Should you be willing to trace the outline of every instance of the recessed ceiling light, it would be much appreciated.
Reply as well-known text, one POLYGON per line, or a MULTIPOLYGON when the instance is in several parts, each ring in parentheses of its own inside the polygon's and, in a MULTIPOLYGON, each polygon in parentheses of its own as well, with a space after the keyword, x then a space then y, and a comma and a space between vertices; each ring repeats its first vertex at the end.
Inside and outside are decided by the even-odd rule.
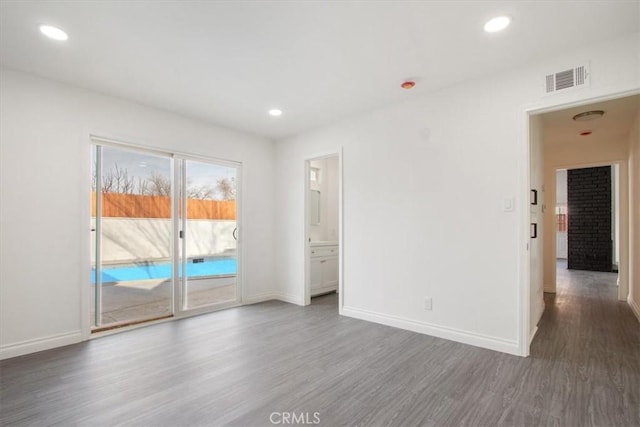
POLYGON ((282 110, 278 109, 272 109, 268 111, 269 115, 274 116, 272 117, 277 117, 282 115, 283 114, 282 110))
POLYGON ((500 16, 492 19, 487 22, 484 27, 484 31, 491 33, 500 31, 506 28, 510 23, 511 19, 506 16, 500 16))
POLYGON ((41 25, 39 28, 42 34, 46 35, 46 36, 55 40, 64 41, 68 39, 67 33, 60 29, 56 27, 47 25, 41 25))
POLYGON ((573 120, 576 121, 589 121, 601 118, 604 114, 605 112, 602 110, 591 110, 593 111, 588 111, 580 113, 574 116, 573 115, 573 120))

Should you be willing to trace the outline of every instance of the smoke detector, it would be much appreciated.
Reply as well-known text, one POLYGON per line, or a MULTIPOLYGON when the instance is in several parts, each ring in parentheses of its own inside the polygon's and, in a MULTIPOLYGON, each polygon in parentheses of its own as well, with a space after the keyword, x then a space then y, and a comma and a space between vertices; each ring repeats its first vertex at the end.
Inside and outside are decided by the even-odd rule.
POLYGON ((408 80, 406 81, 405 81, 401 84, 401 88, 408 90, 413 88, 414 87, 416 83, 414 81, 408 80))

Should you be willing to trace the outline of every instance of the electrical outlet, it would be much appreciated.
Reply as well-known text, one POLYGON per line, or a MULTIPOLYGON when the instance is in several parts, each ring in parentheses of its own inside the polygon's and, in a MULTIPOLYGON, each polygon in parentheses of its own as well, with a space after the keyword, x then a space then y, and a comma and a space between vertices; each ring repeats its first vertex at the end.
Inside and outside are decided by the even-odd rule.
POLYGON ((424 300, 424 309, 428 311, 431 311, 432 309, 432 298, 430 297, 426 297, 424 300))

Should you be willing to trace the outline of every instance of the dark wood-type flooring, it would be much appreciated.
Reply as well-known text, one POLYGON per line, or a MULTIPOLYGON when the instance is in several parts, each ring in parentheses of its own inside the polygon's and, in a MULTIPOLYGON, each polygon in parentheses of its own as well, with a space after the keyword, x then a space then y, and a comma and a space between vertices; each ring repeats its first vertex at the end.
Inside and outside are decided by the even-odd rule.
POLYGON ((148 327, 1 362, 0 425, 193 426, 200 425, 271 426, 270 420, 282 423, 282 412, 296 413, 297 421, 315 422, 319 417, 320 425, 529 426, 640 426, 640 325, 627 305, 616 300, 615 274, 565 271, 560 263, 558 294, 545 296, 547 306, 529 358, 522 358, 362 321, 338 316, 336 294, 317 298, 309 308, 272 301, 148 327))

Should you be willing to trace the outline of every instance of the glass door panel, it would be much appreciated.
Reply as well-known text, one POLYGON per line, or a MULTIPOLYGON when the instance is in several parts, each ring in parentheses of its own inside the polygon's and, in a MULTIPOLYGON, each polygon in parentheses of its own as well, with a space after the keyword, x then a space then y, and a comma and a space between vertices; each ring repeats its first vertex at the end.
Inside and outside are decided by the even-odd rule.
POLYGON ((238 232, 236 199, 238 175, 238 167, 192 160, 183 160, 183 201, 181 211, 183 236, 181 251, 182 255, 180 273, 182 280, 182 310, 188 310, 200 307, 237 302, 239 298, 237 282, 237 244, 238 232))
POLYGON ((94 172, 92 184, 92 241, 93 255, 91 284, 92 290, 92 321, 94 329, 102 329, 170 316, 173 314, 173 265, 172 260, 173 224, 172 220, 173 192, 173 158, 109 146, 96 145, 94 149, 94 172))

